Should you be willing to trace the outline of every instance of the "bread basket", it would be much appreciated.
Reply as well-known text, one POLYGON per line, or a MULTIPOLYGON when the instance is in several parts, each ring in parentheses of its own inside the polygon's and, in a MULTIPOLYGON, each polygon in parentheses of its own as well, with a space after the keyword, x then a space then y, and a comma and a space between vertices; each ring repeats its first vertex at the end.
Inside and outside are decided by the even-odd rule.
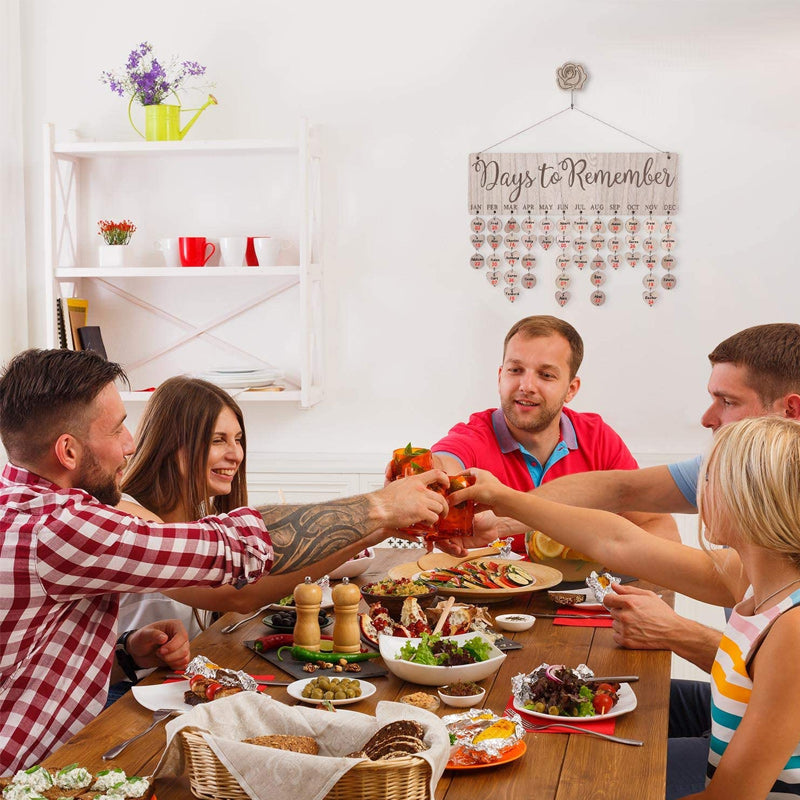
MULTIPOLYGON (((424 759, 413 756, 377 761, 362 761, 343 775, 325 796, 325 800, 431 800, 429 787, 431 775, 431 767, 424 759)), ((251 800, 239 784, 223 765, 200 734, 191 730, 183 730, 179 733, 182 739, 192 793, 197 797, 209 800, 251 800)))

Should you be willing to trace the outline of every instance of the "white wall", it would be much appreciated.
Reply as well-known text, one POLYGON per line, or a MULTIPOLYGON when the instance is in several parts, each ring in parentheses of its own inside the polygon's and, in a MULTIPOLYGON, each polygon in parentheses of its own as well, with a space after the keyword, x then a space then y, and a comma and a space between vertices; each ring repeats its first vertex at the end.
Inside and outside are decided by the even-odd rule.
MULTIPOLYGON (((122 65, 131 47, 148 38, 159 51, 206 63, 220 101, 189 135, 204 138, 294 135, 300 115, 323 127, 328 398, 312 410, 272 405, 247 408, 250 448, 265 451, 389 453, 398 443, 430 443, 470 412, 493 405, 502 337, 516 318, 533 313, 558 313, 577 326, 587 342, 582 388, 573 407, 602 412, 637 454, 695 453, 708 439, 697 423, 706 401, 707 353, 720 339, 749 324, 796 319, 799 273, 796 267, 797 211, 792 187, 799 171, 796 149, 800 5, 790 0, 704 2, 700 0, 563 2, 459 0, 389 4, 319 0, 242 2, 140 0, 134 5, 87 0, 29 0, 21 4, 31 343, 42 343, 41 275, 41 126, 46 120, 93 138, 131 138, 125 103, 97 81, 100 71, 122 65), (468 265, 467 156, 568 105, 569 96, 555 87, 554 70, 567 59, 585 63, 591 78, 575 102, 587 111, 681 157, 681 209, 678 218, 678 288, 651 310, 641 300, 641 268, 634 276, 613 275, 606 306, 594 309, 581 295, 561 311, 553 300, 552 274, 513 306, 468 265), (400 398, 413 385, 413 403, 400 398), (423 174, 430 189, 416 191, 423 174)), ((643 146, 573 111, 510 142, 501 149, 541 151, 642 150, 643 146)))

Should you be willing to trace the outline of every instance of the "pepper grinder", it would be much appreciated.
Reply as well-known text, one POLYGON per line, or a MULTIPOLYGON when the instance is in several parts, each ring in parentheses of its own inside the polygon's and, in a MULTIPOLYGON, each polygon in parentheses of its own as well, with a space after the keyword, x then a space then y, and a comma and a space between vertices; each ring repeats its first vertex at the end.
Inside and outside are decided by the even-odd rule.
POLYGON ((358 607, 361 597, 360 589, 345 577, 340 584, 334 587, 332 591, 332 597, 334 605, 333 651, 339 653, 359 653, 361 648, 360 633, 358 618, 358 607))
POLYGON ((319 615, 322 598, 322 588, 310 578, 306 577, 303 583, 296 586, 293 593, 296 612, 296 621, 293 632, 295 645, 311 651, 319 651, 321 636, 319 621, 319 615))

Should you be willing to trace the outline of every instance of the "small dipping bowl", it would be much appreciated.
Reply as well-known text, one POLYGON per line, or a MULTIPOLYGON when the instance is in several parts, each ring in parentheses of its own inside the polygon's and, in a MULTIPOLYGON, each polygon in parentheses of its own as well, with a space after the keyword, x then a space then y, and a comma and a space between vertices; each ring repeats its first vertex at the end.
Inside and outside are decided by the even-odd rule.
POLYGON ((436 690, 442 702, 446 705, 453 707, 463 708, 472 707, 480 703, 485 696, 485 690, 480 686, 480 693, 472 695, 448 695, 441 690, 448 687, 442 687, 436 690))
POLYGON ((503 630, 510 631, 522 631, 530 629, 533 625, 536 618, 532 615, 516 613, 498 615, 494 618, 497 626, 503 630))

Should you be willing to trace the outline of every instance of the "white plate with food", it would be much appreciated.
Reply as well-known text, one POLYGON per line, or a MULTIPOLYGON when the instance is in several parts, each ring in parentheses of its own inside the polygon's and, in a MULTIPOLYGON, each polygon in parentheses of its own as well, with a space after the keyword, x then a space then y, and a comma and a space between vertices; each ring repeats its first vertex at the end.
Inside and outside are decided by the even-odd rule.
POLYGON ((637 707, 637 699, 635 694, 628 683, 621 683, 618 692, 618 701, 611 710, 602 715, 585 716, 581 717, 552 715, 538 712, 525 708, 515 697, 513 707, 517 710, 529 716, 544 720, 550 723, 578 724, 594 721, 600 719, 617 717, 632 711, 637 707))
MULTIPOLYGON (((351 697, 339 698, 324 698, 324 691, 322 697, 304 696, 303 692, 311 683, 319 687, 319 682, 323 678, 310 678, 298 680, 286 686, 289 695, 298 701, 316 705, 327 700, 334 706, 352 704, 368 698, 375 693, 376 689, 374 685, 368 682, 353 678, 349 678, 346 674, 331 676, 323 676, 328 682, 334 685, 334 681, 348 681, 352 684, 357 684, 361 695, 351 697)), ((319 688, 324 690, 324 685, 319 688)))
POLYGON ((133 696, 140 705, 152 711, 165 708, 174 709, 181 713, 192 710, 193 707, 184 701, 184 693, 189 690, 189 680, 181 680, 172 682, 152 685, 134 685, 131 689, 133 696))
POLYGON ((569 590, 552 590, 547 593, 553 601, 561 607, 591 610, 602 610, 606 607, 601 603, 597 601, 593 590, 588 588, 569 590), (572 603, 566 602, 559 602, 559 597, 568 598, 574 596, 582 598, 579 602, 572 603))
MULTIPOLYGON (((288 609, 295 610, 295 607, 293 597, 290 595, 282 599, 287 602, 274 603, 266 606, 267 609, 280 611, 281 610, 288 609)), ((325 609, 332 608, 334 604, 332 598, 331 588, 327 587, 322 589, 322 598, 320 608, 325 609)))

